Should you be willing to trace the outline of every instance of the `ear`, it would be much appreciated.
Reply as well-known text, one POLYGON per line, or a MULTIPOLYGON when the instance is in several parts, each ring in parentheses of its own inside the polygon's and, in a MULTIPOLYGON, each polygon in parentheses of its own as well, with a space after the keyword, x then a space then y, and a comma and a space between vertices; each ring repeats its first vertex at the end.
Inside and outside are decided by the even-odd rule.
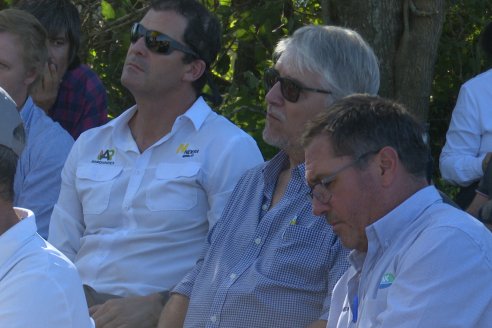
POLYGON ((397 170, 400 164, 400 162, 397 151, 393 147, 386 146, 381 149, 377 155, 377 163, 380 176, 380 179, 382 186, 386 187, 391 185, 395 178, 397 174, 397 170))
POLYGON ((199 59, 194 59, 191 63, 187 64, 183 78, 186 81, 192 82, 198 80, 204 73, 206 66, 205 62, 203 60, 199 59))
POLYGON ((31 68, 26 72, 24 80, 24 84, 28 89, 31 85, 36 79, 38 75, 38 73, 36 69, 35 68, 31 68))

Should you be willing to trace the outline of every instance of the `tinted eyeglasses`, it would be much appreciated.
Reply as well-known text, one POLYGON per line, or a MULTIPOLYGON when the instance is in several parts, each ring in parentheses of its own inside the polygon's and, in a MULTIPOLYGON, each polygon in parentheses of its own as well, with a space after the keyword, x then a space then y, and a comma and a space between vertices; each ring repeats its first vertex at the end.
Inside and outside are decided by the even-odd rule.
POLYGON ((280 77, 279 72, 273 68, 265 69, 264 75, 264 79, 265 87, 267 92, 278 82, 280 82, 280 89, 283 97, 290 102, 297 102, 299 98, 301 90, 328 94, 333 93, 330 91, 320 89, 310 88, 302 86, 297 82, 291 79, 287 78, 280 77))
POLYGON ((136 43, 141 37, 145 37, 145 44, 148 49, 153 52, 165 55, 169 55, 174 50, 178 50, 186 54, 199 58, 199 56, 192 50, 188 47, 166 35, 157 31, 147 30, 144 26, 139 23, 134 23, 131 29, 130 40, 132 43, 136 43))

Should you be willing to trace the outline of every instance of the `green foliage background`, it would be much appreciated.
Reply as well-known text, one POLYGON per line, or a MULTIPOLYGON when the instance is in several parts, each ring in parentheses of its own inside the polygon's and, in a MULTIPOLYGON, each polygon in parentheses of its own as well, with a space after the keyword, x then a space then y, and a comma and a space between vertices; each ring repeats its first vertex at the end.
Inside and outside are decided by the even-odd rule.
MULTIPOLYGON (((319 1, 301 0, 200 0, 222 21, 223 31, 223 48, 213 69, 215 80, 224 98, 223 105, 215 109, 230 119, 249 133, 257 140, 266 158, 269 158, 277 151, 262 142, 261 133, 264 124, 265 92, 262 82, 262 71, 272 65, 272 50, 279 39, 305 24, 322 24, 322 10, 319 1)), ((436 164, 443 145, 451 114, 461 84, 473 76, 490 67, 491 63, 486 61, 478 46, 477 40, 481 29, 486 23, 492 20, 492 0, 449 0, 447 14, 439 47, 429 111, 429 130, 433 156, 436 164)), ((147 9, 147 0, 73 0, 80 10, 82 20, 84 39, 81 56, 101 77, 109 93, 109 113, 114 117, 133 104, 132 96, 120 85, 120 76, 123 63, 129 43, 129 31, 131 23, 139 20, 147 9)), ((448 192, 453 193, 454 189, 443 184, 436 169, 435 182, 448 192)), ((10 4, 11 0, 0 0, 0 8, 4 8, 10 4)))
MULTIPOLYGON (((269 158, 277 151, 264 143, 261 137, 264 121, 264 99, 265 93, 262 81, 262 71, 272 65, 272 49, 280 38, 291 33, 300 26, 310 23, 321 24, 321 7, 316 1, 280 1, 246 0, 224 1, 209 0, 202 2, 216 14, 223 26, 223 47, 213 68, 214 77, 223 97, 223 104, 215 110, 227 117, 252 135, 258 142, 266 158, 269 158)), ((131 96, 120 84, 119 79, 123 63, 129 43, 129 31, 131 23, 140 19, 146 10, 147 1, 139 0, 112 1, 108 0, 91 1, 73 0, 80 8, 83 19, 83 30, 86 37, 82 54, 85 60, 97 71, 109 92, 110 114, 114 117, 133 104, 131 96)))

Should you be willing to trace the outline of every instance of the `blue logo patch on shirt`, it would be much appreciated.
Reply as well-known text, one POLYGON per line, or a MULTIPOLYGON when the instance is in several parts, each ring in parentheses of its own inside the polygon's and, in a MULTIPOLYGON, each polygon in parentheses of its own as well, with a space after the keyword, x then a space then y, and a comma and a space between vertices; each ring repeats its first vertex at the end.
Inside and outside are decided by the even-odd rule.
POLYGON ((395 279, 395 277, 393 273, 385 273, 382 278, 379 287, 379 289, 382 289, 387 288, 391 286, 395 279))

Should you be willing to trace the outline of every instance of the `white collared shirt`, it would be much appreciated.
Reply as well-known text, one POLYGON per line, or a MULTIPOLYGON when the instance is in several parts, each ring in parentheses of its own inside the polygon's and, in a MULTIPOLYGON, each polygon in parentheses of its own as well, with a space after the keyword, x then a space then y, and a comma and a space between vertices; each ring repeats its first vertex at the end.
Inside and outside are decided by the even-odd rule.
POLYGON ((83 328, 93 327, 93 322, 89 316, 80 278, 74 265, 62 254, 39 236, 36 232, 35 216, 31 211, 19 208, 14 208, 18 216, 24 218, 0 236, 0 327, 18 328, 35 327, 58 328, 58 327, 83 328))
POLYGON ((482 162, 487 152, 492 152, 492 69, 475 77, 463 84, 460 90, 458 98, 452 116, 449 128, 446 135, 446 142, 440 156, 440 169, 442 177, 449 182, 463 186, 467 186, 483 177, 482 162))
POLYGON ((492 327, 492 235, 483 224, 462 211, 444 203, 434 187, 430 186, 419 191, 382 218, 366 228, 368 243, 367 254, 353 250, 348 258, 352 265, 340 279, 334 289, 327 327, 333 328, 364 327, 393 328, 465 327, 484 328, 492 327), (355 295, 359 297, 358 306, 354 303, 355 295))
POLYGON ((62 172, 62 186, 59 199, 53 212, 49 240, 75 263, 84 282, 98 291, 125 296, 132 295, 145 295, 171 288, 192 268, 198 256, 208 231, 219 217, 231 192, 240 176, 248 169, 262 162, 262 157, 254 139, 223 117, 213 112, 200 97, 187 112, 177 118, 170 133, 140 154, 127 124, 137 109, 133 107, 106 125, 89 130, 78 138, 62 172))

